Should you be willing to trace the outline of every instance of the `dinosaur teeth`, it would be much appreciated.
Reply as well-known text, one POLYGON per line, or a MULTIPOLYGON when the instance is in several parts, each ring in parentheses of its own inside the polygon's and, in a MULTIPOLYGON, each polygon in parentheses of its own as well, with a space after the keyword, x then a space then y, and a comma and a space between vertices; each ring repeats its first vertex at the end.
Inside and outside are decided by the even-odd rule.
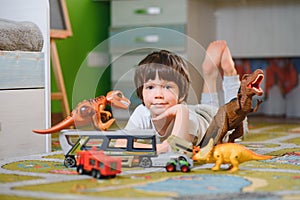
POLYGON ((260 88, 254 88, 256 87, 252 88, 257 92, 262 92, 262 89, 260 88))
POLYGON ((260 84, 264 78, 264 75, 263 74, 259 74, 254 81, 250 83, 250 84, 246 87, 254 89, 257 93, 261 93, 264 91, 260 88, 260 84))
POLYGON ((255 87, 255 86, 258 87, 259 87, 260 84, 264 77, 263 74, 259 74, 256 78, 251 84, 255 87))
POLYGON ((123 105, 128 106, 131 104, 129 102, 122 100, 120 101, 123 105))

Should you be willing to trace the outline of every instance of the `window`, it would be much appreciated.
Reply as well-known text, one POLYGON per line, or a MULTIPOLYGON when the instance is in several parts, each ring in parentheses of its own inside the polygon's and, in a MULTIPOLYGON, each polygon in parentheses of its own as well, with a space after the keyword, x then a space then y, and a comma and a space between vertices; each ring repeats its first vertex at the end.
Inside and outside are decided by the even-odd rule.
POLYGON ((96 161, 93 159, 89 159, 89 164, 92 166, 94 166, 96 161))
POLYGON ((142 138, 138 138, 134 140, 135 142, 133 144, 133 148, 136 149, 142 149, 151 150, 153 149, 152 140, 153 139, 148 138, 144 139, 142 138))
POLYGON ((86 146, 92 146, 90 147, 97 146, 98 147, 102 145, 104 140, 103 138, 91 138, 87 141, 86 146))
POLYGON ((98 167, 102 169, 104 168, 104 164, 103 163, 99 161, 98 163, 98 167))
POLYGON ((127 146, 127 139, 123 138, 125 139, 110 139, 109 142, 108 147, 111 148, 126 148, 127 146))

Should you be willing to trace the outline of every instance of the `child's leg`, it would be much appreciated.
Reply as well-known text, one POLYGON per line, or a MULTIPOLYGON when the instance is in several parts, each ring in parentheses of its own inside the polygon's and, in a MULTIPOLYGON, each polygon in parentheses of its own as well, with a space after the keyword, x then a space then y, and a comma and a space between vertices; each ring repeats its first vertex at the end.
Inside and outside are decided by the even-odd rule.
POLYGON ((239 75, 237 73, 230 51, 228 47, 226 47, 223 52, 221 62, 221 66, 224 76, 223 82, 222 85, 223 85, 224 97, 225 103, 229 102, 232 99, 237 97, 237 95, 240 85, 239 75))
POLYGON ((202 70, 204 79, 204 83, 203 90, 201 98, 201 104, 205 104, 212 105, 218 107, 219 107, 218 97, 217 92, 217 78, 219 75, 219 68, 221 65, 222 55, 224 50, 226 46, 226 42, 221 40, 219 41, 215 41, 211 43, 210 44, 207 49, 205 58, 202 64, 202 70))
POLYGON ((221 65, 222 55, 224 50, 226 46, 226 42, 221 40, 219 41, 215 41, 211 43, 210 44, 207 49, 205 58, 202 64, 202 69, 203 75, 205 82, 203 89, 203 93, 215 93, 216 91, 216 82, 219 72, 219 68, 221 65))
MULTIPOLYGON (((224 73, 224 77, 222 85, 223 85, 224 97, 225 103, 227 103, 234 98, 238 97, 237 96, 238 91, 240 87, 240 83, 239 76, 237 73, 230 51, 228 47, 227 46, 224 50, 222 57, 221 63, 221 67, 224 73)), ((247 134, 249 130, 248 129, 248 122, 247 117, 243 122, 244 134, 247 134)))

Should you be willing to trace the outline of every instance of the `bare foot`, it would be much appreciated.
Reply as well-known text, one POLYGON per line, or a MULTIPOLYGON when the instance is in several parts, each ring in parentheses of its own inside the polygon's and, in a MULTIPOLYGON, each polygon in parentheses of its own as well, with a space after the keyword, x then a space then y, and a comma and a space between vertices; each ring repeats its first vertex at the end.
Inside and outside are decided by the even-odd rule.
POLYGON ((237 75, 237 71, 236 71, 235 67, 230 51, 228 47, 226 46, 223 52, 221 60, 221 67, 224 73, 224 76, 232 76, 237 75))
POLYGON ((213 74, 218 71, 218 67, 220 67, 221 63, 222 55, 224 50, 226 46, 226 42, 223 40, 219 40, 211 43, 210 44, 207 49, 206 54, 204 61, 202 65, 202 68, 204 76, 209 76, 213 74))

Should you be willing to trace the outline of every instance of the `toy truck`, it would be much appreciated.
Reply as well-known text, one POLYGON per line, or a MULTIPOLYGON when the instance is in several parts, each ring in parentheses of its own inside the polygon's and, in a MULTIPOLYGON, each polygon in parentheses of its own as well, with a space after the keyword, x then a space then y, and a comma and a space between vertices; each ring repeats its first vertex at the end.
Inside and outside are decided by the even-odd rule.
POLYGON ((190 158, 192 155, 192 144, 184 141, 178 137, 170 136, 168 140, 174 152, 165 153, 157 155, 156 146, 156 135, 154 131, 150 130, 134 130, 128 131, 124 130, 108 131, 94 131, 72 130, 62 130, 59 136, 60 143, 65 155, 64 165, 69 168, 72 167, 76 167, 76 154, 81 151, 88 151, 97 148, 98 150, 102 150, 105 155, 113 157, 117 157, 122 159, 122 167, 141 167, 145 168, 154 167, 166 167, 167 162, 170 160, 180 160, 181 165, 185 159, 189 164, 189 168, 192 168, 193 162, 190 158), (123 146, 115 146, 117 140, 125 141, 123 146), (134 143, 141 143, 148 144, 148 147, 140 147, 134 143), (71 141, 74 136, 77 138, 76 142, 71 141))
POLYGON ((94 131, 72 130, 62 130, 59 136, 60 144, 65 155, 64 165, 69 168, 72 167, 76 167, 76 161, 75 157, 78 152, 84 150, 91 150, 94 146, 99 150, 103 150, 104 154, 109 156, 122 158, 122 166, 127 167, 151 167, 151 158, 157 156, 156 149, 156 140, 155 133, 151 130, 138 130, 129 132, 125 130, 107 131, 94 131), (141 147, 135 145, 135 142, 149 144, 149 147, 145 148, 141 147), (116 147, 115 144, 117 140, 121 140, 125 142, 124 146, 120 146, 116 147), (74 136, 79 137, 75 142, 71 141, 74 136))
POLYGON ((121 159, 116 157, 113 157, 105 155, 103 151, 97 151, 95 147, 90 150, 86 150, 80 151, 76 154, 76 160, 77 172, 80 174, 88 174, 98 179, 103 178, 114 178, 117 174, 121 173, 121 159))

